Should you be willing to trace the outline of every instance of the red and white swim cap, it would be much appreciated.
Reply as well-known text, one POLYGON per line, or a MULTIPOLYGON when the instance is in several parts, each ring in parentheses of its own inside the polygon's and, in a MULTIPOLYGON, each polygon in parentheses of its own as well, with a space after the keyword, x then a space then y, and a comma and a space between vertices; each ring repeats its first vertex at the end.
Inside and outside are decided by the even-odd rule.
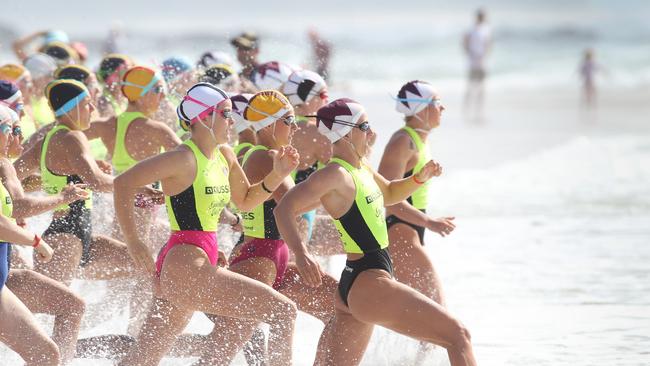
POLYGON ((325 136, 333 143, 337 141, 350 132, 358 122, 365 111, 362 105, 352 99, 346 98, 341 98, 329 103, 317 111, 317 124, 319 132, 325 136))

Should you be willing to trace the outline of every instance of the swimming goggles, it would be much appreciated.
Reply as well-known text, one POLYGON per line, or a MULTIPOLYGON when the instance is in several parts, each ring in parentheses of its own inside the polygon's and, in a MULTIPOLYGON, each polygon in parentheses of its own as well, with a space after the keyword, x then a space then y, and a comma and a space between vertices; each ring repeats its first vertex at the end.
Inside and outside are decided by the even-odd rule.
POLYGON ((215 105, 211 106, 204 103, 186 94, 183 99, 185 101, 190 101, 199 105, 208 108, 202 112, 191 120, 193 122, 198 120, 203 119, 211 113, 214 112, 220 112, 220 114, 224 119, 228 119, 232 118, 232 110, 226 109, 218 109, 217 107, 228 99, 224 99, 215 105))
POLYGON ((408 102, 423 103, 430 104, 437 108, 438 108, 442 105, 441 102, 440 98, 434 98, 436 99, 428 98, 398 98, 390 96, 394 99, 394 100, 402 102, 408 102))
POLYGON ((364 132, 367 132, 370 128, 371 127, 369 121, 365 121, 359 124, 355 124, 350 122, 327 118, 325 117, 320 117, 316 115, 309 115, 304 117, 312 118, 316 118, 329 121, 333 123, 342 125, 354 128, 357 128, 364 132))

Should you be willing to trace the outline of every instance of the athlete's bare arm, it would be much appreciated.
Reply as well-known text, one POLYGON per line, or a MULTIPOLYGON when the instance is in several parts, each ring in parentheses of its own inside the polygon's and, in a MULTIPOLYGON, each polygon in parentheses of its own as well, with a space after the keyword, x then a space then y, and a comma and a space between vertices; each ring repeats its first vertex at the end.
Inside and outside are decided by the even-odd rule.
POLYGON ((0 162, 0 177, 4 186, 13 200, 13 212, 12 216, 15 218, 25 218, 37 215, 54 209, 60 205, 76 201, 87 197, 88 193, 83 189, 83 185, 69 185, 60 193, 56 195, 48 195, 43 197, 29 196, 25 194, 14 168, 8 160, 2 159, 0 162))
POLYGON ((169 126, 162 122, 157 121, 153 121, 153 126, 152 131, 155 139, 159 146, 162 146, 165 151, 171 151, 182 143, 181 139, 175 133, 169 126))
POLYGON ((111 192, 113 189, 113 177, 101 170, 91 153, 86 135, 81 131, 69 131, 63 138, 62 142, 66 150, 63 155, 69 169, 74 172, 69 174, 78 174, 84 182, 94 191, 103 192, 111 192))
MULTIPOLYGON (((243 169, 250 182, 257 183, 262 181, 272 170, 274 152, 258 150, 252 153, 244 165, 243 169)), ((273 192, 271 197, 278 203, 284 194, 295 185, 290 177, 285 177, 279 185, 273 192)))
POLYGON ((420 171, 420 172, 410 177, 389 181, 371 168, 369 168, 373 173, 375 181, 380 188, 384 197, 384 206, 391 206, 404 200, 420 187, 421 183, 425 182, 433 176, 439 176, 442 171, 441 166, 430 159, 420 171))
POLYGON ((137 231, 137 224, 134 218, 133 200, 138 188, 152 183, 156 181, 161 181, 166 194, 171 195, 177 194, 190 185, 194 178, 188 171, 195 171, 195 161, 191 151, 179 148, 142 161, 137 164, 119 176, 115 178, 114 201, 116 215, 132 257, 139 267, 153 275, 155 271, 154 262, 146 244, 140 241, 137 231))
POLYGON ((295 218, 305 207, 317 201, 321 201, 329 213, 334 217, 339 217, 346 212, 354 198, 354 183, 349 175, 345 173, 343 168, 334 163, 312 174, 304 181, 287 192, 274 211, 277 227, 283 239, 296 256, 296 264, 301 275, 309 286, 316 287, 321 284, 322 271, 318 263, 310 254, 306 245, 302 240, 295 218))
POLYGON ((23 154, 13 163, 18 179, 21 181, 27 177, 37 172, 40 168, 40 158, 41 152, 42 140, 23 152, 23 154))
POLYGON ((295 149, 291 147, 284 147, 278 151, 273 153, 273 167, 275 168, 258 183, 251 185, 246 175, 238 162, 234 153, 229 146, 221 145, 220 150, 228 162, 229 168, 229 181, 231 189, 231 201, 235 204, 237 208, 243 211, 250 211, 269 198, 270 194, 263 189, 262 184, 273 192, 282 182, 284 178, 297 166, 299 157, 295 149))

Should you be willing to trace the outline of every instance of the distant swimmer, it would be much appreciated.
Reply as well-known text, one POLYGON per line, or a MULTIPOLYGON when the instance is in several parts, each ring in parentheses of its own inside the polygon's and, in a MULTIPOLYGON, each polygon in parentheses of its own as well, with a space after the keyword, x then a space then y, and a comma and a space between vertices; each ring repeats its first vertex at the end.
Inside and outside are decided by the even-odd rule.
POLYGON ((260 63, 259 60, 259 40, 257 34, 250 32, 245 32, 230 40, 231 44, 236 48, 237 54, 236 53, 237 59, 241 65, 242 69, 239 75, 242 80, 243 92, 256 92, 256 89, 250 82, 253 72, 260 63))
POLYGON ((603 71, 602 67, 595 61, 595 53, 593 49, 589 48, 584 51, 582 60, 578 70, 582 81, 582 100, 585 105, 590 106, 596 106, 597 91, 595 83, 595 78, 598 73, 603 71))
POLYGON ((336 316, 320 340, 327 345, 318 349, 317 365, 358 365, 361 361, 371 337, 375 324, 419 340, 440 345, 446 348, 452 366, 476 366, 468 330, 443 307, 414 289, 395 280, 389 248, 389 239, 385 216, 385 207, 399 203, 411 195, 431 178, 441 173, 441 167, 432 160, 427 161, 420 171, 408 177, 389 181, 371 168, 365 161, 375 137, 365 110, 358 102, 342 97, 319 109, 317 116, 318 129, 333 143, 333 157, 327 166, 315 172, 304 181, 287 192, 274 211, 279 232, 296 256, 296 264, 302 278, 309 285, 317 287, 323 283, 323 272, 299 232, 295 217, 315 204, 321 204, 335 221, 347 258, 335 296, 336 316))
POLYGON ((486 60, 487 56, 491 50, 493 42, 491 29, 486 22, 486 15, 483 9, 479 9, 476 13, 476 21, 474 26, 464 35, 463 42, 463 47, 468 59, 469 64, 468 83, 465 98, 465 105, 470 116, 474 113, 477 117, 481 117, 484 99, 484 82, 487 75, 486 68, 486 60))

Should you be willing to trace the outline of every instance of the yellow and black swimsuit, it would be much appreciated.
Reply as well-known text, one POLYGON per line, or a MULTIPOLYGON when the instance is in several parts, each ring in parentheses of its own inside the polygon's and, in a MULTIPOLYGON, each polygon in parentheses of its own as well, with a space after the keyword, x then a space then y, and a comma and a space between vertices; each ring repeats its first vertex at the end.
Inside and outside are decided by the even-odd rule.
MULTIPOLYGON (((406 132, 413 141, 416 147, 418 154, 418 160, 414 168, 404 174, 404 178, 410 177, 411 175, 419 173, 421 170, 431 158, 428 146, 425 142, 423 142, 415 130, 405 125, 402 129, 406 132)), ((422 212, 426 214, 430 181, 427 181, 415 191, 412 195, 407 198, 407 202, 422 212)), ((398 223, 403 223, 411 227, 417 232, 421 245, 424 245, 424 237, 426 229, 422 227, 403 220, 394 215, 389 215, 386 219, 388 228, 398 223)))
POLYGON ((337 164, 341 166, 352 176, 355 186, 355 198, 349 210, 333 222, 339 232, 345 253, 365 254, 362 258, 357 260, 347 260, 339 282, 339 293, 344 303, 348 305, 347 299, 354 282, 359 274, 368 269, 379 269, 384 270, 392 276, 393 272, 392 261, 387 250, 389 243, 385 215, 385 210, 382 192, 377 184, 371 171, 364 166, 356 168, 344 160, 337 158, 332 158, 329 164, 337 164))
MULTIPOLYGON (((11 248, 11 244, 0 239, 0 292, 3 288, 8 276, 10 264, 11 248)), ((11 221, 16 221, 12 218, 13 208, 13 204, 10 196, 2 183, 0 183, 0 198, 1 214, 6 217, 10 218, 11 221)))
MULTIPOLYGON (((53 218, 49 226, 43 234, 44 237, 61 233, 71 234, 79 238, 82 244, 82 253, 80 264, 82 266, 86 265, 90 260, 90 247, 92 240, 92 223, 91 219, 92 195, 92 191, 89 198, 85 200, 79 200, 66 205, 66 203, 56 208, 56 211, 67 211, 67 215, 53 218)), ((52 173, 46 166, 46 158, 49 145, 51 138, 57 133, 62 130, 70 131, 68 127, 61 125, 57 125, 46 134, 41 151, 40 166, 43 189, 47 194, 54 195, 58 194, 70 183, 75 184, 84 183, 78 175, 67 175, 63 176, 52 173)))

